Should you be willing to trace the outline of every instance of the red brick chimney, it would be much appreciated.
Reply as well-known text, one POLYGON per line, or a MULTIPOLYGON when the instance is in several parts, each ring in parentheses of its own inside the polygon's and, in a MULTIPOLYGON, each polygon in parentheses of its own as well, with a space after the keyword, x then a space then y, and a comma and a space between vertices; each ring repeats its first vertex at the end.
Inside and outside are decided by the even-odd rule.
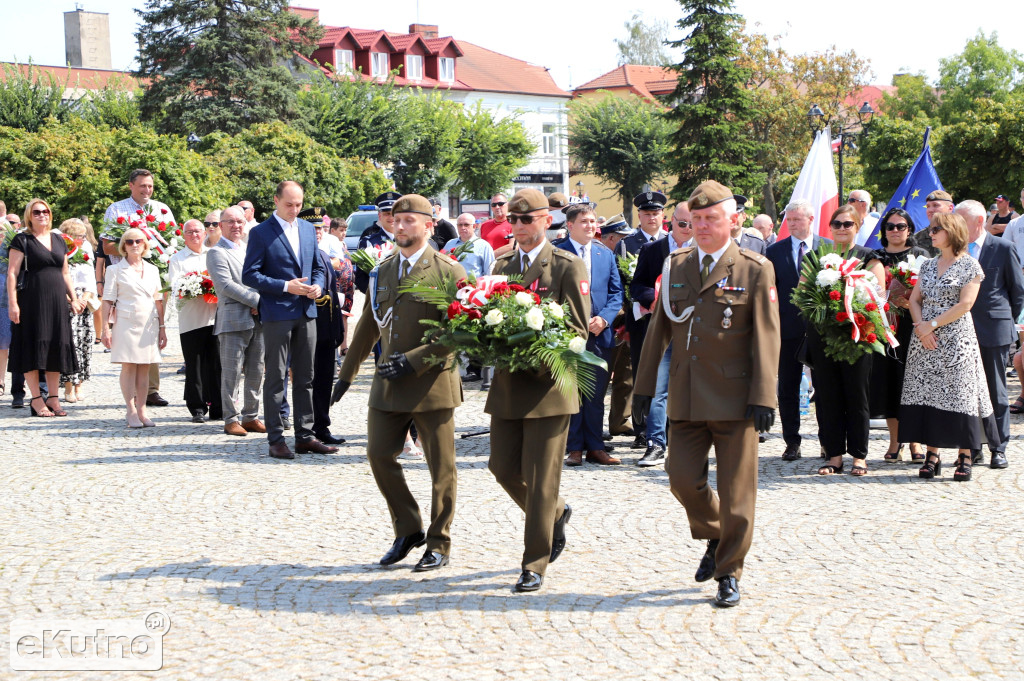
POLYGON ((304 19, 314 19, 318 24, 320 23, 319 16, 319 9, 311 9, 294 6, 290 6, 288 10, 304 19))
POLYGON ((411 24, 409 27, 409 34, 419 34, 426 39, 438 37, 438 25, 420 24, 411 24))

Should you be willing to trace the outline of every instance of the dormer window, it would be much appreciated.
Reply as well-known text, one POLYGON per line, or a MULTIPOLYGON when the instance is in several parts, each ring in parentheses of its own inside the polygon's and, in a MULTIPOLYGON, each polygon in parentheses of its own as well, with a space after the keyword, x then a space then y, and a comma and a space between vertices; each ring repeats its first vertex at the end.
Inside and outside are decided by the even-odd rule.
POLYGON ((371 52, 371 73, 372 77, 382 80, 388 79, 389 71, 389 53, 371 52))
POLYGON ((441 57, 439 60, 440 80, 444 82, 454 82, 455 78, 454 72, 455 68, 454 58, 446 57, 441 57))
POLYGON ((423 78, 423 60, 422 56, 416 55, 406 55, 406 67, 407 71, 404 75, 410 80, 418 81, 423 78))
POLYGON ((347 49, 335 49, 335 67, 337 73, 349 73, 354 71, 354 51, 347 49))

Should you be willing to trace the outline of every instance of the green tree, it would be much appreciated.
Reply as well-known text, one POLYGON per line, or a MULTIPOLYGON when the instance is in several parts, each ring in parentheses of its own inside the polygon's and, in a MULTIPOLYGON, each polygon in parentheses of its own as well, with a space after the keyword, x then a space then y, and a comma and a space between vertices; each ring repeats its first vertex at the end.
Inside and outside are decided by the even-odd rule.
POLYGON ((2 64, 4 76, 0 81, 0 125, 32 131, 37 131, 51 118, 59 120, 66 120, 71 116, 72 104, 64 101, 64 89, 52 75, 41 71, 30 62, 26 65, 16 64, 2 64))
POLYGON ((272 195, 277 183, 285 179, 295 180, 304 186, 306 206, 324 206, 330 216, 346 216, 360 204, 368 201, 391 186, 382 172, 366 161, 342 157, 335 151, 281 121, 256 125, 234 136, 216 132, 203 139, 200 148, 207 161, 222 170, 226 176, 224 202, 210 207, 219 207, 244 198, 250 200, 264 212, 272 211, 272 195))
POLYGON ((676 25, 687 37, 669 44, 674 48, 686 48, 682 61, 672 67, 678 74, 678 82, 669 100, 674 106, 665 115, 675 128, 671 139, 673 148, 670 158, 670 166, 679 179, 671 193, 678 199, 686 198, 697 184, 707 179, 713 179, 746 193, 762 189, 766 175, 756 162, 763 146, 748 134, 751 119, 757 113, 752 104, 752 95, 746 86, 751 74, 738 63, 741 51, 737 35, 742 27, 741 17, 731 12, 733 0, 679 0, 685 15, 676 25))
POLYGON ((612 187, 612 195, 621 199, 624 215, 629 222, 632 218, 632 198, 641 187, 662 177, 667 169, 670 146, 671 127, 661 114, 661 108, 632 95, 622 98, 606 95, 599 98, 581 98, 570 101, 569 152, 575 166, 584 172, 598 176, 612 187))
POLYGON ((658 20, 649 23, 643 22, 641 14, 635 13, 631 20, 623 23, 628 35, 625 40, 615 40, 619 54, 618 59, 618 65, 633 64, 663 66, 669 63, 670 59, 665 47, 669 26, 667 22, 658 20))
POLYGON ((396 190, 403 193, 415 193, 427 196, 439 194, 448 188, 456 177, 457 144, 459 139, 462 107, 458 103, 443 99, 438 93, 422 93, 409 94, 396 101, 410 125, 410 135, 403 145, 396 149, 394 161, 400 160, 406 165, 395 173, 396 190))
POLYGON ((511 186, 513 179, 536 149, 536 144, 529 139, 522 124, 515 115, 497 118, 478 102, 475 106, 462 112, 456 159, 456 179, 452 188, 462 196, 470 198, 486 198, 511 186))
POLYGON ((944 124, 958 121, 981 100, 1003 103, 1008 101, 1012 93, 1020 91, 1024 72, 1024 58, 1015 50, 1007 50, 999 46, 996 32, 986 36, 980 29, 976 36, 968 41, 963 51, 958 55, 940 60, 940 74, 938 85, 942 95, 939 113, 944 124))
POLYGON ((936 116, 939 105, 939 97, 922 72, 914 74, 899 74, 893 77, 893 84, 896 88, 896 94, 883 93, 882 102, 880 106, 880 112, 892 117, 908 121, 921 117, 930 120, 936 116))
POLYGON ((297 118, 296 94, 300 86, 293 72, 302 68, 296 53, 309 56, 323 30, 314 20, 301 18, 288 10, 288 0, 147 0, 145 10, 136 10, 142 21, 136 36, 140 44, 138 76, 151 81, 140 104, 145 119, 154 121, 161 132, 204 135, 212 131, 236 132, 256 123, 275 120, 290 121, 297 118))
POLYGON ((972 109, 964 112, 958 122, 943 127, 941 137, 933 145, 937 170, 944 186, 958 199, 976 198, 986 204, 999 193, 1014 197, 1024 185, 1024 98, 1013 98, 1004 103, 976 100, 972 109))
POLYGON ((77 115, 94 124, 125 129, 141 124, 140 100, 143 92, 126 78, 121 81, 110 82, 101 90, 91 91, 75 104, 77 115))

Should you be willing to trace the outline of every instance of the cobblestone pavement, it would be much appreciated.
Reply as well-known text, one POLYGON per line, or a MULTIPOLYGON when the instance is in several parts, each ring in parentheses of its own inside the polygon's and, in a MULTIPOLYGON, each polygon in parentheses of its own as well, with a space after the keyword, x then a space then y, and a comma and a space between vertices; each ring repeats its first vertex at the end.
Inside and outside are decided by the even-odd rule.
MULTIPOLYGON (((574 508, 566 550, 537 595, 512 594, 521 552, 523 517, 487 471, 488 437, 458 438, 459 491, 451 565, 432 575, 411 573, 418 551, 394 568, 375 565, 393 539, 387 512, 364 458, 365 398, 371 377, 367 366, 334 414, 335 432, 349 439, 338 454, 281 462, 268 458, 265 438, 223 436, 219 424, 191 424, 181 398, 180 354, 174 339, 161 378, 171 406, 152 411, 159 427, 135 432, 125 429, 115 370, 99 351, 86 402, 68 406, 68 419, 38 419, 1 401, 0 612, 8 618, 141 618, 155 609, 170 615, 162 672, 17 672, 0 662, 0 678, 452 679, 637 678, 851 679, 1024 678, 1024 464, 1021 417, 1014 418, 1009 470, 978 467, 971 483, 918 480, 915 465, 881 463, 887 437, 874 430, 867 478, 817 477, 814 435, 805 441, 803 461, 784 463, 778 427, 761 447, 758 516, 738 609, 720 610, 710 605, 716 583, 695 584, 693 574, 704 547, 690 538, 683 508, 671 497, 663 469, 638 469, 627 438, 614 440, 627 465, 604 469, 590 464, 563 472, 562 491, 574 508)), ((461 435, 485 429, 484 394, 470 383, 455 422, 461 435)), ((416 498, 429 504, 429 475, 421 461, 404 462, 416 498)))

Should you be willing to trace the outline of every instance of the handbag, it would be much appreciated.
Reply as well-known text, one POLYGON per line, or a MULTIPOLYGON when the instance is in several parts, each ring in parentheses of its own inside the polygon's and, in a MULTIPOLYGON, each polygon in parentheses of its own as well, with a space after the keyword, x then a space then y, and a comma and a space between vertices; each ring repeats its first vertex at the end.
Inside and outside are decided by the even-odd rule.
POLYGON ((116 322, 116 318, 117 300, 112 301, 112 305, 108 314, 108 327, 112 329, 116 322))

